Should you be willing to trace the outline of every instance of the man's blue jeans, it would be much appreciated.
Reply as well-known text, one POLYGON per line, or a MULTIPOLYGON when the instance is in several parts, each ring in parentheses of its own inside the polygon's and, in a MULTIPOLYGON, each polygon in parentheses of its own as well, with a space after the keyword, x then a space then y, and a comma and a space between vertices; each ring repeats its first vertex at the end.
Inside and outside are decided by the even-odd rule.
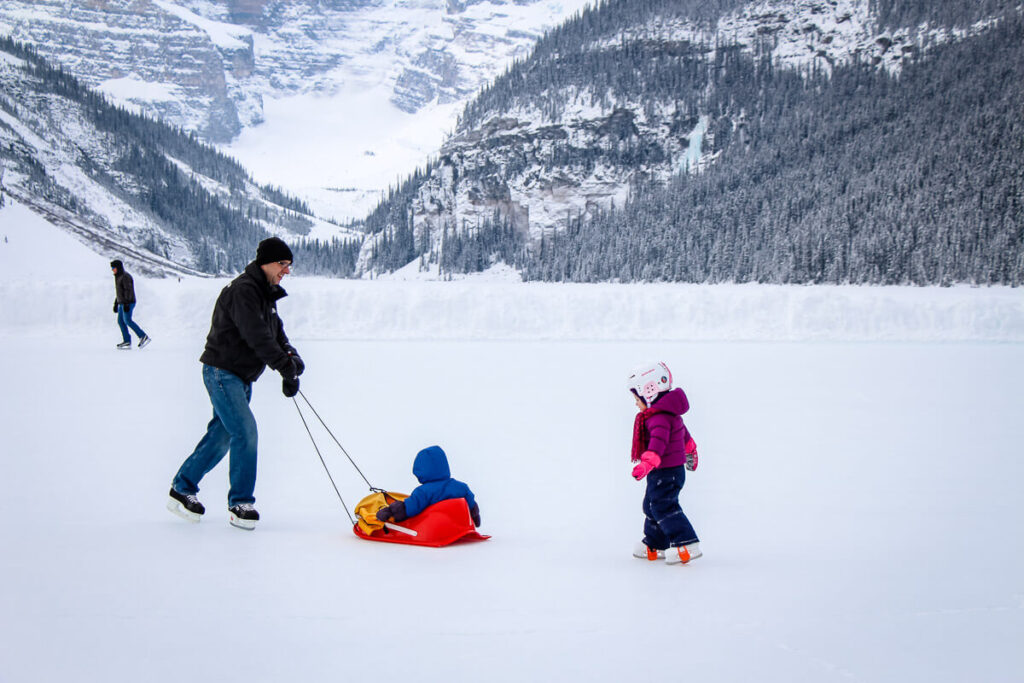
POLYGON ((136 304, 132 303, 130 304, 119 304, 117 318, 118 324, 121 330, 124 342, 130 342, 129 327, 138 335, 139 339, 145 338, 146 334, 132 319, 132 312, 136 304))
POLYGON ((645 515, 644 542, 648 547, 659 550, 689 544, 699 540, 693 527, 679 504, 679 494, 685 482, 685 466, 672 467, 652 470, 647 476, 647 487, 643 505, 645 515))
POLYGON ((244 503, 253 503, 257 464, 257 424, 249 405, 252 386, 231 372, 204 364, 202 372, 204 382, 213 406, 213 418, 208 425, 206 433, 180 468, 173 481, 173 488, 182 494, 197 494, 202 477, 216 466, 230 449, 228 506, 244 503))

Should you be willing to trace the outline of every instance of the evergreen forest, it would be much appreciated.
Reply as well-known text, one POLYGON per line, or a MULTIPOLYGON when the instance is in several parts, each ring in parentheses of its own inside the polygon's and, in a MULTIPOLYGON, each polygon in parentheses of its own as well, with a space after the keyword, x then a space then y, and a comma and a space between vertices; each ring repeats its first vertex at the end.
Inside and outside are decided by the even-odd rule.
POLYGON ((991 31, 966 41, 939 46, 895 77, 861 63, 839 67, 830 76, 797 74, 752 61, 742 79, 751 92, 742 141, 725 146, 717 162, 702 174, 682 174, 666 185, 637 186, 628 203, 588 221, 570 219, 567 230, 550 236, 527 262, 526 275, 533 279, 587 281, 643 281, 926 284, 965 282, 1020 285, 1024 279, 1024 53, 1024 22, 1016 12, 991 31))

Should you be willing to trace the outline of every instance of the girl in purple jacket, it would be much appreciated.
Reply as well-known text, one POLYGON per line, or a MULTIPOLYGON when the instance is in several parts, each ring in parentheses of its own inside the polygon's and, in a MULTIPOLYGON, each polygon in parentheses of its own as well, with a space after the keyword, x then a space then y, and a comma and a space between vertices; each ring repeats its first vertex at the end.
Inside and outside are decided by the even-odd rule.
POLYGON ((631 473, 636 480, 648 479, 643 505, 645 516, 644 537, 634 550, 634 557, 653 561, 663 557, 667 564, 684 564, 702 555, 697 534, 679 504, 679 494, 685 482, 686 471, 697 469, 697 449, 681 416, 689 410, 687 397, 681 388, 672 389, 672 374, 664 362, 658 362, 637 368, 629 377, 629 389, 634 395, 639 412, 635 420, 631 458, 636 464, 631 473))

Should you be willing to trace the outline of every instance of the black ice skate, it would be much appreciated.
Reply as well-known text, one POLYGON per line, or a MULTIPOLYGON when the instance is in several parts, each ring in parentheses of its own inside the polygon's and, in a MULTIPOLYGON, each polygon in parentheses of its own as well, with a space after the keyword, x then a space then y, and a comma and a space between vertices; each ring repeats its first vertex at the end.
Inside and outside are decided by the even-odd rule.
POLYGON ((254 529, 259 518, 259 514, 251 503, 242 503, 229 507, 229 520, 231 525, 241 529, 252 530, 254 529))
POLYGON ((201 517, 205 512, 204 506, 200 503, 195 495, 189 494, 182 494, 171 487, 167 507, 168 510, 177 515, 190 522, 196 523, 200 521, 201 517))

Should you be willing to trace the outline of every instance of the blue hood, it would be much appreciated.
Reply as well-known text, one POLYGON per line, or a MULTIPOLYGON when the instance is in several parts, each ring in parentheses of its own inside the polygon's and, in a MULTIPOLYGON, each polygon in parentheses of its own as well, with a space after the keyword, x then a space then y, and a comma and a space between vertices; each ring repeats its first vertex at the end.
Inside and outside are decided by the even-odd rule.
POLYGON ((445 453, 440 447, 435 445, 422 450, 416 455, 413 466, 413 473, 421 484, 434 481, 442 481, 450 478, 450 469, 445 453))

